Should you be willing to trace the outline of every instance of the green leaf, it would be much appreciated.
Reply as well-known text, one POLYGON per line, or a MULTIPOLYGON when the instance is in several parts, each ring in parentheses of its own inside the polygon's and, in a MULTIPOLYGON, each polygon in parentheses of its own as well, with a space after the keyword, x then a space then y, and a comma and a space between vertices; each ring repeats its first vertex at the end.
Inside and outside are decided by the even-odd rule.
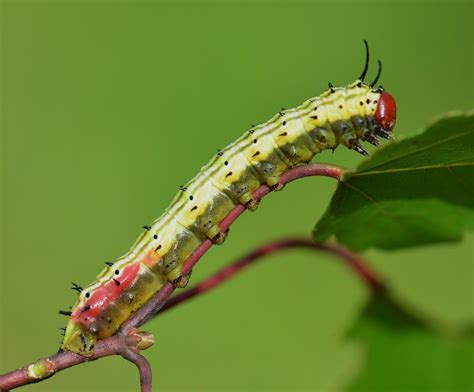
POLYGON ((441 119, 416 136, 398 142, 394 142, 379 150, 355 171, 348 173, 340 183, 325 214, 317 224, 313 233, 315 239, 320 241, 335 236, 339 242, 353 249, 360 250, 372 247, 384 249, 394 249, 438 242, 457 241, 461 239, 464 229, 474 229, 474 114, 470 113, 453 115, 441 119))
POLYGON ((357 343, 363 350, 363 367, 347 390, 355 391, 471 391, 474 386, 474 330, 472 326, 456 331, 448 331, 435 327, 397 301, 387 292, 374 292, 369 302, 350 330, 346 338, 353 343, 357 343))

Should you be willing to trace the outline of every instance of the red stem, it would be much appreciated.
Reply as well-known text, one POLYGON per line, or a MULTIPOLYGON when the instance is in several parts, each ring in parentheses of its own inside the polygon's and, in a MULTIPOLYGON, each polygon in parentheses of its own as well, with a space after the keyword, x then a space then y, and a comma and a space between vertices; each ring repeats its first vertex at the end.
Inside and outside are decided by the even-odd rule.
POLYGON ((237 273, 261 260, 266 256, 284 250, 292 248, 307 248, 313 250, 319 250, 330 253, 339 258, 373 291, 384 289, 384 284, 377 276, 358 256, 346 249, 336 244, 319 243, 306 239, 284 239, 282 240, 269 243, 256 249, 229 265, 223 268, 212 276, 205 279, 193 287, 169 299, 160 311, 160 314, 174 307, 179 304, 213 289, 234 277, 237 273))
POLYGON ((151 367, 147 359, 138 353, 131 350, 127 350, 127 351, 121 354, 124 358, 135 364, 139 372, 140 378, 141 392, 152 392, 152 372, 151 367))

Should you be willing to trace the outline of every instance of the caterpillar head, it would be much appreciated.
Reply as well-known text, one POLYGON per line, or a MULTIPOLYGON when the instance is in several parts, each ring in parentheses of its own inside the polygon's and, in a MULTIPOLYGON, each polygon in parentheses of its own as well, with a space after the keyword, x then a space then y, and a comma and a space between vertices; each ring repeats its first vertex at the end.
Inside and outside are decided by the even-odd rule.
POLYGON ((395 101, 392 95, 385 91, 383 91, 380 96, 376 109, 374 117, 374 121, 376 125, 375 131, 378 135, 388 139, 392 139, 392 131, 395 125, 396 121, 396 114, 397 110, 395 101))

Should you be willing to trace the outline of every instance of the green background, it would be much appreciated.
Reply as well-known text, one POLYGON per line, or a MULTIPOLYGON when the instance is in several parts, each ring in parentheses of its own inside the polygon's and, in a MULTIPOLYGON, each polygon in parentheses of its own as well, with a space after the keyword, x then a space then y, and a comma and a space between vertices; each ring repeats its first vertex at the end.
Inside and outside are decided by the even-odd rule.
MULTIPOLYGON (((180 184, 189 180, 217 149, 231 142, 253 123, 264 122, 282 107, 291 107, 325 90, 328 80, 339 87, 355 80, 363 65, 362 39, 368 39, 374 56, 370 76, 375 73, 375 58, 383 59, 382 85, 397 98, 399 113, 396 135, 411 134, 442 112, 473 107, 473 4, 468 2, 207 2, 133 2, 106 1, 2 2, 1 28, 2 224, 0 300, 0 374, 55 351, 59 344, 59 328, 67 321, 56 313, 76 300, 68 282, 90 283, 105 263, 125 253, 142 229, 164 211, 180 184)), ((363 349, 342 339, 369 294, 345 267, 327 256, 293 251, 270 258, 212 293, 181 306, 148 323, 143 329, 155 333, 157 344, 145 353, 154 370, 155 390, 338 390, 349 383, 363 365, 363 349)), ((432 246, 396 252, 369 251, 365 255, 401 297, 423 312, 447 323, 462 323, 474 320, 473 265, 474 237, 471 233, 462 244, 432 246)), ((263 242, 291 234, 308 234, 324 211, 337 184, 331 179, 308 177, 265 199, 255 213, 245 215, 233 226, 224 246, 212 249, 194 271, 192 284, 263 242)), ((138 390, 136 368, 120 358, 109 358, 63 371, 50 380, 26 388, 39 391, 138 390)), ((353 167, 363 158, 340 148, 334 155, 326 151, 314 160, 353 167)))

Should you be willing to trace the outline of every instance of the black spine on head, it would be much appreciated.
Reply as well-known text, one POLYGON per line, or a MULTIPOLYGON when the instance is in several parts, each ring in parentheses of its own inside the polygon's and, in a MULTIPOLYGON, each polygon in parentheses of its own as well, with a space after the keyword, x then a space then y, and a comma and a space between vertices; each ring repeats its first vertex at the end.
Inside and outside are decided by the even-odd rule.
POLYGON ((381 75, 382 69, 382 64, 380 60, 377 60, 378 64, 378 71, 376 76, 373 82, 371 83, 370 84, 371 88, 372 86, 373 88, 378 81, 381 75))
POLYGON ((361 74, 358 79, 362 81, 363 82, 367 73, 369 64, 369 49, 368 42, 364 39, 365 48, 366 52, 366 58, 364 68, 361 74))

